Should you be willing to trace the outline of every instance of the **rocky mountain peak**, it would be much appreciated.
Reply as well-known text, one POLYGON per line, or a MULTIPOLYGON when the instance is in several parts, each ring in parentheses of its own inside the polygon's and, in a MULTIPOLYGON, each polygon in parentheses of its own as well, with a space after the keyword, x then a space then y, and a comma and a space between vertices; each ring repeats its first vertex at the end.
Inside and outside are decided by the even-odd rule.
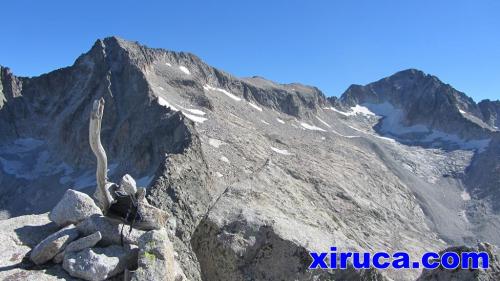
POLYGON ((435 76, 427 74, 419 70, 413 69, 408 69, 396 73, 390 76, 366 85, 351 85, 340 98, 340 103, 345 107, 351 107, 357 104, 363 104, 380 109, 380 105, 388 105, 402 111, 401 122, 406 126, 426 125, 431 129, 436 129, 446 133, 453 133, 467 139, 474 138, 485 138, 496 129, 491 125, 493 121, 489 121, 474 100, 463 93, 455 89, 450 85, 443 82, 435 76))

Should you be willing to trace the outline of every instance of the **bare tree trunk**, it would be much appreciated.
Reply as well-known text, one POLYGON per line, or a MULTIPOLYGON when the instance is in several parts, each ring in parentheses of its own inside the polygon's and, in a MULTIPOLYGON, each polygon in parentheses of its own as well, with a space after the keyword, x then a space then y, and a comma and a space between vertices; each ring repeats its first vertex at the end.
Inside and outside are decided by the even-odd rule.
POLYGON ((102 209, 103 213, 106 213, 114 200, 109 191, 109 187, 113 184, 108 182, 107 173, 107 158, 106 153, 101 143, 100 135, 101 129, 101 123, 103 115, 104 105, 104 98, 94 101, 90 118, 89 133, 89 140, 91 148, 97 159, 97 166, 96 173, 97 187, 94 196, 97 201, 98 206, 102 209))

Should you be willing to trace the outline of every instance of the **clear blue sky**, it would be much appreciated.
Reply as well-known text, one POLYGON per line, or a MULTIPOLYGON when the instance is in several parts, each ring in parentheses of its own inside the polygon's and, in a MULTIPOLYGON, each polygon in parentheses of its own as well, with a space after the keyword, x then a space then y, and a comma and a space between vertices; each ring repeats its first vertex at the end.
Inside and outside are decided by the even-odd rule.
POLYGON ((297 82, 317 86, 328 95, 339 95, 351 84, 366 84, 406 68, 417 68, 436 76, 478 100, 485 98, 500 99, 500 1, 493 0, 463 1, 456 0, 382 1, 234 1, 126 1, 36 1, 16 0, 2 2, 0 6, 0 65, 8 66, 18 75, 33 76, 72 64, 78 55, 88 50, 97 39, 112 35, 140 42, 149 46, 194 53, 210 64, 238 76, 262 76, 282 83, 297 82))

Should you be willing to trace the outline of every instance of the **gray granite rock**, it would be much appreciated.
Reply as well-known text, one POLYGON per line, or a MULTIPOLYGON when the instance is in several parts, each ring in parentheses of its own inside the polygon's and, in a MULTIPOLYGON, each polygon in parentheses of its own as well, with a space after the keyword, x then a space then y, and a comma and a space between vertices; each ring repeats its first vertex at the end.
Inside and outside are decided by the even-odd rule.
POLYGON ((95 214, 102 215, 102 212, 91 197, 84 193, 80 192, 70 189, 68 189, 62 198, 56 206, 52 210, 49 215, 50 220, 61 226, 64 226, 70 224, 75 224, 95 214))
POLYGON ((128 174, 125 174, 121 179, 119 187, 124 190, 127 194, 136 194, 137 192, 137 186, 136 182, 133 177, 128 174))
POLYGON ((74 225, 70 225, 50 235, 33 248, 30 255, 30 258, 35 264, 40 265, 45 263, 49 261, 56 256, 59 252, 63 251, 66 246, 71 242, 77 238, 79 234, 77 230, 74 225))
POLYGON ((173 246, 169 239, 166 231, 163 229, 161 230, 153 230, 142 235, 139 241, 139 253, 138 268, 132 275, 131 281, 174 281, 176 276, 174 265, 174 253, 173 246))
POLYGON ((124 243, 137 245, 139 237, 145 232, 134 228, 130 229, 130 225, 125 225, 118 220, 112 219, 104 216, 94 215, 81 222, 76 226, 78 230, 82 235, 87 236, 99 231, 102 237, 100 243, 104 245, 111 245, 113 244, 120 245, 122 241, 121 238, 123 233, 123 241, 124 243))
POLYGON ((97 232, 74 241, 67 245, 66 249, 65 247, 65 252, 74 252, 83 250, 87 248, 91 248, 95 246, 102 238, 101 232, 97 231, 97 232))
POLYGON ((65 254, 63 263, 63 267, 71 276, 92 281, 101 281, 117 275, 123 272, 127 268, 134 264, 137 259, 137 252, 118 245, 112 245, 105 248, 88 248, 78 252, 70 252, 65 254))

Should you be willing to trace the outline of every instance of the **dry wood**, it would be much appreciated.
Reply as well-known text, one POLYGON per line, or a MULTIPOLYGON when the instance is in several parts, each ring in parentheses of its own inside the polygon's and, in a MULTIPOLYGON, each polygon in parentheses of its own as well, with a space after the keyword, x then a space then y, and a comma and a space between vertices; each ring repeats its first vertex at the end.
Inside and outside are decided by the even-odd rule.
POLYGON ((101 143, 100 135, 105 99, 101 98, 94 101, 90 118, 89 133, 89 140, 91 148, 97 159, 97 167, 96 171, 97 187, 94 196, 97 201, 98 206, 102 209, 103 213, 106 213, 112 203, 114 203, 114 200, 109 191, 109 187, 113 184, 108 182, 107 173, 107 158, 106 153, 101 143))

